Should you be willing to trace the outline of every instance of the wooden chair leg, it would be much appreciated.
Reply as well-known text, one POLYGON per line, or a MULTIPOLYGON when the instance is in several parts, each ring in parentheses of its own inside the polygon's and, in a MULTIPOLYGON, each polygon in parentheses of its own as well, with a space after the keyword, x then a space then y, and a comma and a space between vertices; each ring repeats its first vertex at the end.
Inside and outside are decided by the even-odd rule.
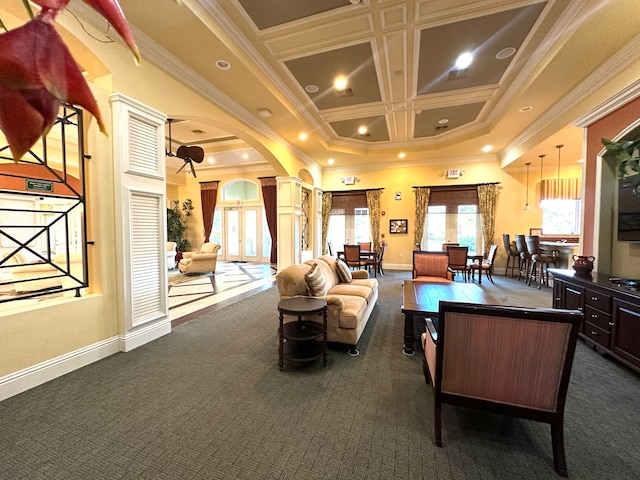
POLYGON ((563 422, 561 418, 560 421, 556 421, 551 424, 552 445, 553 453, 554 467, 556 471, 560 476, 567 477, 568 474, 565 455, 563 433, 563 422))
POLYGON ((441 426, 441 403, 436 399, 434 406, 434 428, 435 444, 439 447, 443 447, 442 435, 441 426))

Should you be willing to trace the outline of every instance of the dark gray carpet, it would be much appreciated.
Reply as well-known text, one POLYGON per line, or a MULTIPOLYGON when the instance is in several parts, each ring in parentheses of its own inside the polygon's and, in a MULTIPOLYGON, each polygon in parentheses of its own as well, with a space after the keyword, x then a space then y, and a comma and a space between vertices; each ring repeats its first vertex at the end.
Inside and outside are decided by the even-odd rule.
MULTIPOLYGON (((443 479, 555 479, 548 425, 448 406, 443 411, 445 448, 434 447, 432 429, 432 390, 423 379, 420 356, 407 357, 402 354, 401 282, 409 272, 388 272, 381 281, 381 296, 359 345, 361 356, 352 359, 339 345, 331 349, 329 364, 278 370, 277 347, 277 289, 271 289, 175 328, 172 334, 128 353, 121 353, 0 403, 0 480, 23 479, 443 479)), ((638 416, 640 377, 579 343, 566 408, 565 437, 569 475, 572 479, 640 479, 640 423, 638 416)), ((550 306, 551 290, 524 286, 522 282, 498 277, 495 285, 482 284, 495 298, 532 306, 550 306)))

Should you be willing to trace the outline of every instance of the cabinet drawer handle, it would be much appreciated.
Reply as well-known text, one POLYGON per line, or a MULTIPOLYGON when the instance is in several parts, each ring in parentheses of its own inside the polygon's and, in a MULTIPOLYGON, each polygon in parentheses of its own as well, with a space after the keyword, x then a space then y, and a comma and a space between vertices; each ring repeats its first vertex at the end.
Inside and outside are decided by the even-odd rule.
POLYGON ((595 319, 599 318, 598 314, 591 314, 591 318, 595 319))
POLYGON ((607 325, 611 326, 615 326, 615 322, 611 321, 607 323, 609 324, 607 325))
POLYGON ((561 299, 560 297, 556 297, 555 300, 559 302, 561 299))
POLYGON ((593 301, 597 301, 600 299, 597 297, 592 296, 591 299, 593 301))
POLYGON ((591 331, 591 334, 595 336, 599 335, 597 334, 599 333, 595 331, 591 331))

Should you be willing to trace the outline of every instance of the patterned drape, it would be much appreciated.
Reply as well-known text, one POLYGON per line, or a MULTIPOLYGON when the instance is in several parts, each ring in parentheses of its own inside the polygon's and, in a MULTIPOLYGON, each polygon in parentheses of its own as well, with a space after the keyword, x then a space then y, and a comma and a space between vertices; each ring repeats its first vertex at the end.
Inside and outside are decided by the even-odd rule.
POLYGON ((210 241, 210 237, 212 230, 213 222, 217 200, 217 194, 219 181, 210 181, 206 182, 200 182, 201 194, 202 214, 204 230, 204 242, 206 243, 210 241))
POLYGON ((260 180, 267 224, 271 235, 270 264, 277 264, 277 184, 276 177, 261 177, 260 180))
POLYGON ((484 252, 485 257, 487 256, 491 243, 492 245, 495 229, 495 217, 497 194, 497 185, 495 184, 477 185, 478 195, 478 204, 483 226, 484 252))
POLYGON ((421 244, 429 201, 430 191, 430 187, 414 187, 414 191, 416 199, 416 205, 415 209, 416 215, 415 221, 414 242, 416 249, 420 250, 422 249, 421 244))
POLYGON ((369 211, 370 227, 372 246, 373 250, 377 252, 379 249, 380 221, 380 198, 382 191, 380 190, 367 190, 366 194, 367 202, 367 206, 369 211))
POLYGON ((323 254, 328 254, 327 245, 328 228, 331 210, 332 200, 332 193, 328 192, 324 192, 322 196, 322 211, 321 213, 322 217, 321 234, 322 248, 321 250, 323 254))

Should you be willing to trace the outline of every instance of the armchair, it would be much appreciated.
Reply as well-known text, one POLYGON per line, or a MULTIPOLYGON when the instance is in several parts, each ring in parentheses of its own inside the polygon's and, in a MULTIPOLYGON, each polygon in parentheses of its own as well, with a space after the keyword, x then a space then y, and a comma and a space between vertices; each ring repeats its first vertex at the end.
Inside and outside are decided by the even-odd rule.
POLYGON ((204 243, 198 252, 184 252, 183 257, 177 265, 181 273, 206 273, 208 272, 215 273, 217 258, 217 253, 220 248, 220 245, 212 243, 204 243))
POLYGON ((419 251, 413 250, 413 263, 412 280, 431 282, 452 282, 452 273, 448 270, 449 262, 449 258, 447 252, 443 252, 437 251, 433 252, 427 251, 419 251))
POLYGON ((427 319, 427 332, 421 336, 425 355, 423 367, 426 383, 432 380, 434 388, 434 424, 436 445, 442 448, 441 411, 443 403, 480 409, 550 424, 554 466, 559 475, 567 476, 563 436, 564 407, 580 322, 583 318, 582 312, 574 310, 537 309, 448 302, 440 301, 437 327, 431 319, 427 319))

